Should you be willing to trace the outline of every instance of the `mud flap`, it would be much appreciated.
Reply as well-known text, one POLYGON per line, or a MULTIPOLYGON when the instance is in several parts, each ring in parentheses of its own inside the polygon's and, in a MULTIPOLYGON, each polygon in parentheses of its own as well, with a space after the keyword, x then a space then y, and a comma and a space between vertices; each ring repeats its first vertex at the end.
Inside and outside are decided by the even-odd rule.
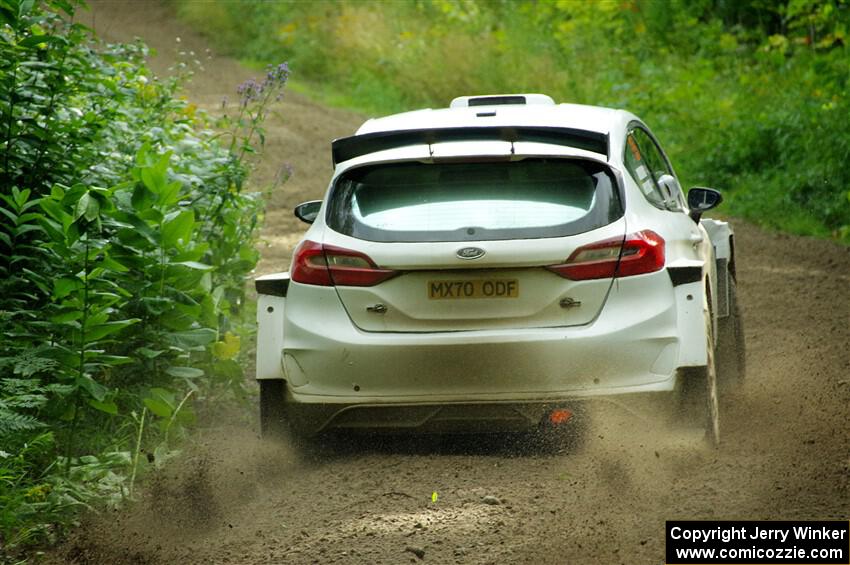
POLYGON ((730 313, 730 303, 729 288, 730 290, 729 278, 728 259, 724 258, 716 258, 717 287, 717 294, 716 298, 717 310, 717 318, 727 318, 730 313))
POLYGON ((682 284, 674 287, 676 301, 678 333, 680 340, 678 367, 699 366, 705 366, 707 362, 707 355, 706 346, 707 340, 704 315, 703 311, 704 305, 704 282, 700 280, 692 283, 682 284))
POLYGON ((285 375, 282 366, 282 353, 284 333, 284 315, 286 296, 284 280, 287 284, 289 279, 287 273, 265 276, 257 280, 257 288, 259 292, 257 306, 257 320, 258 326, 256 360, 256 379, 260 380, 271 379, 284 379, 285 375), (262 291, 274 292, 276 294, 267 294, 262 291))

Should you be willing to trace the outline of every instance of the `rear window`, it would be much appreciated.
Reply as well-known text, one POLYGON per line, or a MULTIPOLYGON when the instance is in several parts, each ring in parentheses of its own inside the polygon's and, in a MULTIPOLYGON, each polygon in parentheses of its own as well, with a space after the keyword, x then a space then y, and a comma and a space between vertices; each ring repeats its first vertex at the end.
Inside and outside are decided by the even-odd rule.
POLYGON ((434 163, 408 162, 364 166, 347 171, 336 180, 331 196, 326 223, 335 231, 364 240, 387 242, 477 241, 486 240, 561 237, 589 231, 610 223, 623 215, 616 182, 606 166, 586 161, 535 158, 510 162, 434 163))

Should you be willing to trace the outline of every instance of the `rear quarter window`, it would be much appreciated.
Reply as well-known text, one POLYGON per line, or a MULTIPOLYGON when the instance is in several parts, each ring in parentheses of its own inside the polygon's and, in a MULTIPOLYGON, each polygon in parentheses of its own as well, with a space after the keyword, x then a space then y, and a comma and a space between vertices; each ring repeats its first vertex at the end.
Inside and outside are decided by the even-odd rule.
POLYGON ((364 240, 390 242, 467 241, 561 237, 592 230, 612 222, 623 214, 615 179, 606 166, 588 161, 531 158, 512 162, 488 162, 436 163, 408 162, 362 166, 344 173, 334 182, 326 223, 335 231, 364 240))
POLYGON ((658 180, 663 175, 672 173, 660 151, 650 136, 643 129, 635 128, 627 136, 624 154, 624 163, 627 170, 637 184, 645 198, 654 206, 661 209, 666 209, 664 197, 658 184, 658 180))

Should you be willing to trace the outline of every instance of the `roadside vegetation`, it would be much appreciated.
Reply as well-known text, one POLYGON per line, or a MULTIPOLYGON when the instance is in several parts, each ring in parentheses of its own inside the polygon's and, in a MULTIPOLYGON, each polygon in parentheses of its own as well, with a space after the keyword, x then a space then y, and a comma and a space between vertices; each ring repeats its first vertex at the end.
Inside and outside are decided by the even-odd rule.
POLYGON ((55 540, 83 508, 104 508, 131 499, 140 476, 174 456, 184 431, 210 403, 246 396, 241 343, 250 332, 253 313, 245 304, 245 278, 259 259, 253 243, 263 211, 259 195, 245 190, 249 158, 261 140, 263 116, 285 85, 289 69, 284 65, 269 68, 263 81, 244 83, 230 118, 212 118, 179 95, 180 83, 190 75, 191 62, 179 64, 172 79, 156 79, 145 65, 145 45, 106 45, 72 19, 79 3, 63 0, 0 0, 0 427, 0 563, 11 559, 25 548, 55 540))
POLYGON ((850 240, 850 137, 847 133, 850 113, 850 54, 847 43, 850 30, 849 0, 663 0, 591 1, 471 0, 220 2, 173 0, 183 18, 225 50, 255 64, 288 59, 296 72, 298 89, 330 103, 379 114, 428 106, 441 107, 458 94, 543 91, 557 100, 628 108, 647 120, 666 147, 685 186, 706 185, 723 189, 728 199, 724 210, 788 232, 850 240))

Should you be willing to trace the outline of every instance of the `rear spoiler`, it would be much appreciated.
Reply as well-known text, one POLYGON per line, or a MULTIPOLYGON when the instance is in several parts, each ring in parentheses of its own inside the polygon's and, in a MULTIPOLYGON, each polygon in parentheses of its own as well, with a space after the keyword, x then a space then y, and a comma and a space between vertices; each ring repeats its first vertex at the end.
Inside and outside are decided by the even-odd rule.
POLYGON ((428 145, 444 142, 481 141, 532 142, 566 146, 589 151, 609 157, 609 138, 607 134, 570 128, 531 126, 491 127, 471 127, 403 130, 372 133, 337 139, 332 142, 332 156, 334 165, 364 155, 384 150, 417 145, 428 145))

